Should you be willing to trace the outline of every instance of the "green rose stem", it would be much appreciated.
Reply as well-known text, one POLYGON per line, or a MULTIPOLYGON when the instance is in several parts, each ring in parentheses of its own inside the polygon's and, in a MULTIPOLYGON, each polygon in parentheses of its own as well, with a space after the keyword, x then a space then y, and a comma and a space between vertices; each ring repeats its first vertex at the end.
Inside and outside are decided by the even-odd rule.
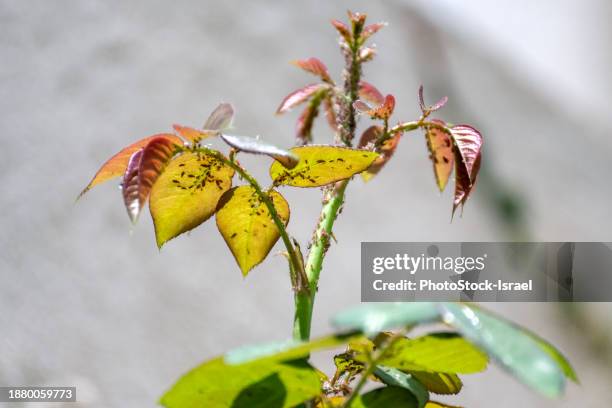
MULTIPOLYGON (((310 249, 305 268, 306 275, 310 289, 308 293, 296 291, 294 296, 295 310, 293 337, 296 340, 306 341, 310 339, 313 308, 320 274, 324 258, 329 247, 333 226, 344 200, 345 191, 349 180, 339 181, 330 191, 325 192, 324 202, 318 223, 313 235, 310 249)), ((352 40, 348 50, 343 50, 345 55, 344 86, 344 95, 339 95, 337 99, 338 113, 337 118, 340 141, 350 147, 355 136, 356 124, 356 114, 353 104, 358 98, 358 92, 362 69, 359 54, 363 22, 353 25, 352 40)))
POLYGON ((296 292, 295 297, 295 313, 293 337, 297 340, 307 341, 310 337, 310 332, 314 302, 323 261, 330 242, 330 237, 334 223, 338 215, 339 210, 343 203, 345 191, 349 181, 345 180, 340 182, 330 191, 326 193, 326 202, 322 207, 320 219, 319 223, 314 233, 313 240, 309 255, 306 264, 305 270, 308 280, 310 289, 309 293, 304 293, 296 292))

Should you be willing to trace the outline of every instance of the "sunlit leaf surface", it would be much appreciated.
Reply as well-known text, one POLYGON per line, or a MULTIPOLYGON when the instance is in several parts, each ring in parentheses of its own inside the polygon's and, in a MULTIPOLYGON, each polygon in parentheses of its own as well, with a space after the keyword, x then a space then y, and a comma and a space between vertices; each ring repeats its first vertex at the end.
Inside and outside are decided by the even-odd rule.
POLYGON ((461 379, 456 374, 423 372, 419 371, 407 371, 422 383, 430 392, 443 395, 456 394, 460 392, 463 386, 461 379))
POLYGON ((368 168, 379 154, 373 152, 342 147, 318 145, 310 145, 292 148, 291 152, 299 157, 299 162, 293 169, 287 169, 277 163, 273 163, 270 169, 270 175, 276 184, 288 185, 298 187, 316 187, 326 185, 352 176, 368 168))
POLYGON ((215 158, 198 153, 188 152, 177 157, 170 162, 151 190, 150 203, 150 208, 155 227, 157 245, 160 247, 169 240, 196 227, 213 215, 216 209, 220 197, 230 188, 234 170, 215 158))
POLYGON ((304 361, 298 361, 282 363, 268 361, 256 362, 240 365, 228 365, 224 363, 222 358, 216 358, 197 367, 182 377, 161 399, 161 404, 167 408, 193 408, 197 407, 216 408, 291 408, 313 398, 320 394, 320 386, 319 375, 316 370, 304 361))
POLYGON ((80 193, 79 197, 95 186, 116 177, 124 176, 130 157, 137 151, 143 148, 152 140, 159 137, 165 137, 172 141, 180 147, 183 143, 180 138, 172 134, 158 134, 140 140, 126 147, 105 162, 82 192, 80 193))
POLYGON ((241 151, 254 154, 262 154, 270 156, 282 164, 283 167, 290 168, 295 167, 298 162, 298 157, 289 151, 280 148, 276 146, 256 138, 245 136, 239 136, 222 134, 221 137, 227 144, 241 151))
POLYGON ((533 337, 535 341, 539 344, 541 348, 549 354, 559 365, 564 372, 565 376, 574 382, 578 383, 579 381, 576 373, 574 369, 571 364, 565 356, 551 344, 534 333, 527 331, 527 333, 533 337))
POLYGON ((486 355, 462 337, 451 333, 436 333, 414 338, 402 338, 394 342, 380 362, 384 365, 406 371, 417 371, 451 373, 461 373, 466 374, 480 372, 486 368, 488 360, 486 355))
POLYGON ((238 364, 258 359, 270 359, 276 361, 289 361, 305 357, 312 352, 322 350, 337 348, 347 344, 349 342, 364 338, 363 334, 355 333, 347 333, 345 334, 338 334, 321 337, 307 342, 292 340, 264 344, 252 346, 247 346, 236 349, 229 352, 225 355, 225 361, 229 364, 238 364))
MULTIPOLYGON (((280 233, 272 218, 268 209, 251 186, 240 186, 227 191, 220 199, 216 216, 216 222, 219 230, 232 253, 244 276, 254 267, 264 260, 280 236, 280 233)), ((285 225, 288 223, 290 214, 289 206, 285 199, 277 191, 270 191, 269 195, 279 216, 285 225)))
POLYGON ((565 376, 562 368, 556 360, 536 339, 516 326, 502 319, 491 315, 479 309, 459 304, 445 303, 441 305, 444 322, 456 329, 465 337, 488 353, 490 357, 524 383, 543 394, 550 397, 560 396, 563 391, 565 384, 565 376))
MULTIPOLYGON (((449 134, 437 127, 429 126, 431 127, 426 128, 426 139, 427 145, 433 165, 436 183, 441 193, 445 188, 446 186, 454 165, 454 155, 452 141, 449 134)), ((435 121, 444 127, 445 123, 441 121, 435 121)))
POLYGON ((348 329, 356 329, 361 330, 370 335, 389 329, 405 326, 434 321, 439 319, 439 311, 436 303, 427 302, 409 303, 379 303, 363 304, 336 314, 331 322, 337 327, 348 329))

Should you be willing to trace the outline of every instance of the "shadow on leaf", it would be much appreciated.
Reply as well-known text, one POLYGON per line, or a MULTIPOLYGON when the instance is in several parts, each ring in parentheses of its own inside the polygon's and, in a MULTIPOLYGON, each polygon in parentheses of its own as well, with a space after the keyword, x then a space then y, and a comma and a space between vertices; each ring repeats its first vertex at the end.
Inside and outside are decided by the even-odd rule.
POLYGON ((284 407, 287 394, 287 390, 276 372, 247 387, 241 391, 233 402, 231 408, 282 408, 284 407))

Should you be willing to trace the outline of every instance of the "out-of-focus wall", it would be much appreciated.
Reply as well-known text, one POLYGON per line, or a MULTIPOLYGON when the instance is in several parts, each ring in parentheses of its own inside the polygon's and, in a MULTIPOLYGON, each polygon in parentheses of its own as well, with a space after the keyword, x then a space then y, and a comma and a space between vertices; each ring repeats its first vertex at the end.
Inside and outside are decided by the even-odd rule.
MULTIPOLYGON (((76 384, 84 407, 153 406, 158 397, 183 372, 205 359, 242 344, 287 338, 291 324, 291 297, 284 259, 274 255, 244 280, 211 221, 157 251, 148 215, 131 229, 115 181, 95 189, 75 206, 74 197, 107 157, 132 140, 168 129, 173 122, 199 126, 218 101, 231 101, 237 106, 236 132, 259 135, 281 146, 292 145, 295 114, 277 118, 272 113, 287 92, 313 80, 288 64, 289 60, 318 55, 335 74, 342 67, 329 19, 344 18, 346 8, 368 12, 372 19, 389 21, 390 25, 376 36, 380 57, 366 68, 367 80, 396 95, 398 120, 417 117, 416 90, 423 82, 429 101, 448 93, 451 99, 442 115, 453 122, 469 122, 481 129, 486 139, 483 178, 463 217, 450 224, 451 193, 437 194, 422 136, 405 136, 393 161, 367 187, 359 180, 349 186, 347 204, 334 232, 340 243, 331 247, 320 284, 314 334, 325 333, 332 313, 359 302, 359 245, 361 241, 603 240, 610 241, 612 124, 609 94, 612 89, 609 18, 612 6, 604 0, 584 2, 472 1, 313 2, 83 1, 0 1, 0 182, 3 188, 0 203, 0 384, 76 384)), ((494 368, 493 374, 468 377, 463 395, 451 401, 473 407, 493 400, 497 406, 597 406, 609 396, 610 366, 591 350, 583 332, 577 333, 565 310, 546 304, 497 304, 489 306, 552 339, 569 355, 579 371, 583 386, 569 386, 568 395, 558 403, 543 400, 494 368)), ((291 232, 303 243, 308 239, 319 211, 320 192, 284 189, 292 208, 291 232)), ((266 178, 267 159, 258 157, 242 161, 257 174, 266 178)), ((609 308, 590 305, 607 324, 601 331, 609 333, 609 308)), ((317 142, 330 135, 322 122, 315 125, 317 142)))

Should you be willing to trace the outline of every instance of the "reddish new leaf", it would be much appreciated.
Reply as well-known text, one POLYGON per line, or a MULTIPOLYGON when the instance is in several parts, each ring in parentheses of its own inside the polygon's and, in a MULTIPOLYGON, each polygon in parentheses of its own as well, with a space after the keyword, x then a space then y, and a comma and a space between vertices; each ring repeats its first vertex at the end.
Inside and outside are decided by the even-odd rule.
MULTIPOLYGON (((402 133, 398 132, 393 136, 382 143, 382 145, 375 150, 380 153, 380 154, 374 161, 367 170, 361 173, 363 180, 367 182, 373 178, 386 164, 392 157, 399 143, 402 133)), ((361 136, 358 147, 361 148, 366 148, 375 144, 378 139, 383 135, 383 128, 380 126, 370 126, 361 136)))
POLYGON ((125 172, 131 157, 135 152, 143 148, 152 140, 159 137, 167 138, 178 146, 182 146, 182 142, 180 138, 172 134, 158 134, 140 140, 126 147, 106 161, 101 167, 89 183, 79 195, 79 198, 89 190, 95 186, 116 177, 123 176, 125 172))
POLYGON ((163 137, 159 137, 150 141, 144 149, 137 152, 131 158, 124 178, 123 187, 124 202, 132 223, 136 221, 144 204, 145 204, 153 185, 168 163, 176 151, 176 145, 171 141, 163 137))
POLYGON ((431 112, 437 111, 438 110, 442 108, 448 101, 448 97, 446 96, 441 97, 436 103, 429 108, 431 112))
POLYGON ((316 104, 310 103, 307 106, 300 115, 297 121, 296 126, 296 138, 298 145, 305 145, 312 142, 312 129, 314 120, 318 115, 320 102, 316 104))
POLYGON ((203 129, 208 130, 223 130, 231 126, 234 114, 234 110, 232 105, 228 103, 220 103, 213 111, 208 118, 203 127, 203 129))
POLYGON ((385 100, 383 104, 377 108, 375 114, 371 116, 375 118, 383 119, 387 119, 393 114, 395 106, 395 100, 394 96, 389 94, 385 98, 385 100))
POLYGON ((138 181, 138 172, 143 151, 142 149, 135 152, 130 158, 122 183, 122 193, 126 209, 130 218, 134 223, 141 209, 139 202, 138 181))
POLYGON ((329 88, 327 84, 310 84, 291 93, 284 98, 276 112, 278 114, 284 113, 290 111, 294 107, 304 102, 314 95, 318 91, 329 88))
MULTIPOLYGON (((453 147, 450 135, 445 130, 433 126, 426 128, 426 137, 427 145, 433 165, 437 186, 442 193, 446 186, 454 165, 454 156, 453 147)), ((442 126, 446 126, 444 122, 437 120, 432 120, 442 126)))
POLYGON ((450 129, 451 134, 455 148, 455 196, 453 206, 453 215, 459 206, 463 207, 473 190, 476 182, 481 163, 482 136, 476 129, 468 125, 456 125, 450 129))
POLYGON ((381 22, 379 23, 375 23, 364 27, 361 36, 361 41, 363 42, 367 40, 370 37, 388 24, 385 22, 381 22))
POLYGON ((364 81, 360 81, 359 85, 359 89, 358 93, 360 98, 371 103, 375 105, 379 105, 383 103, 385 99, 381 92, 373 85, 369 83, 364 81))
POLYGON ((356 26, 361 26, 364 24, 367 17, 367 14, 358 12, 353 12, 349 10, 347 11, 350 22, 353 24, 354 28, 356 26))
POLYGON ((302 69, 319 77, 326 82, 332 82, 328 72, 328 70, 324 63, 316 58, 312 57, 304 60, 297 60, 292 62, 293 64, 302 69))
POLYGON ((373 147, 376 141, 382 136, 383 130, 382 126, 374 125, 368 128, 363 132, 361 136, 358 144, 358 148, 362 149, 366 148, 373 147))
POLYGON ((333 99, 331 95, 329 95, 323 100, 324 106, 326 119, 331 129, 335 132, 337 132, 338 128, 337 122, 336 115, 333 104, 333 99))
POLYGON ((356 100, 353 104, 353 106, 358 112, 363 113, 369 113, 373 108, 368 104, 361 100, 356 100))
POLYGON ((460 164, 460 155, 457 151, 456 155, 455 184, 455 195, 453 205, 452 216, 454 216, 455 211, 459 206, 463 207, 465 203, 474 189, 481 161, 481 153, 478 154, 474 163, 473 170, 476 173, 470 177, 465 167, 460 164))
POLYGON ((450 130, 454 143, 460 155, 461 162, 465 167, 470 180, 473 182, 477 175, 479 167, 475 165, 480 153, 483 141, 481 134, 474 127, 467 125, 455 125, 450 130))
POLYGON ((334 19, 331 22, 334 27, 345 41, 349 44, 351 44, 352 40, 352 38, 350 30, 348 26, 342 22, 334 19))
POLYGON ((197 143, 203 139, 214 136, 218 136, 219 132, 215 130, 200 130, 190 127, 174 124, 173 127, 177 134, 182 137, 186 140, 193 143, 197 143))
POLYGON ((433 105, 428 107, 424 101, 423 88, 422 84, 419 88, 418 96, 420 108, 424 115, 426 113, 428 114, 432 112, 436 111, 442 108, 448 101, 448 97, 444 96, 433 105))
POLYGON ((394 110, 395 106, 395 98, 391 95, 387 95, 384 100, 382 104, 372 108, 367 104, 360 100, 357 100, 353 105, 355 109, 363 113, 367 114, 373 119, 388 120, 392 114, 394 110))

